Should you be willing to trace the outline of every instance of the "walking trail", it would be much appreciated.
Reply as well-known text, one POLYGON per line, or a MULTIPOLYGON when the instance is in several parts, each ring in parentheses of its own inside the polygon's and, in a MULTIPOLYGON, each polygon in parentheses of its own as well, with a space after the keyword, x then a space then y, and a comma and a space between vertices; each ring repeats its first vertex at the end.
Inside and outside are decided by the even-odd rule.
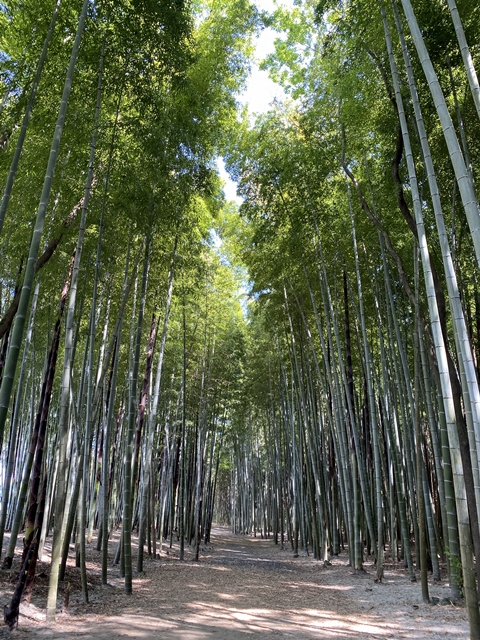
MULTIPOLYGON (((91 549, 89 555, 90 604, 81 604, 79 572, 72 564, 68 569, 67 580, 72 584, 68 612, 59 614, 55 626, 45 624, 45 610, 48 576, 40 564, 35 594, 31 605, 21 608, 18 631, 0 627, 0 637, 60 640, 78 638, 148 640, 243 640, 254 636, 260 640, 288 638, 303 639, 344 639, 355 640, 376 638, 465 640, 468 636, 466 609, 450 604, 422 604, 419 582, 411 584, 402 564, 387 564, 383 584, 374 583, 375 568, 366 562, 366 573, 354 574, 347 565, 347 553, 343 553, 327 568, 306 554, 294 559, 289 548, 282 551, 272 540, 231 534, 227 528, 217 527, 213 530, 211 545, 202 548, 200 562, 194 562, 189 549, 183 562, 178 561, 178 548, 166 549, 165 543, 160 559, 145 560, 145 574, 134 579, 134 593, 130 597, 124 594, 118 567, 110 566, 108 585, 101 587, 99 553, 91 549)), ((14 586, 14 574, 9 577, 2 572, 0 590, 4 603, 9 602, 14 586)), ((442 601, 449 596, 448 585, 430 585, 430 594, 442 601)))

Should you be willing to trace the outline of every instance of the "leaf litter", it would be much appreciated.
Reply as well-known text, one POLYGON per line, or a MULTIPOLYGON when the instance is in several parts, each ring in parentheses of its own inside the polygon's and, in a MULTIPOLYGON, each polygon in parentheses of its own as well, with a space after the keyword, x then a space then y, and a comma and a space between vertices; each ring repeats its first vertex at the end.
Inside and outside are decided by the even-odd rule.
MULTIPOLYGON (((384 638, 411 640, 463 640, 469 635, 466 609, 449 601, 449 588, 446 582, 429 584, 433 604, 422 603, 420 582, 411 583, 402 562, 386 562, 383 583, 377 585, 373 559, 365 562, 365 572, 354 573, 348 565, 348 554, 345 550, 326 567, 305 552, 294 559, 289 544, 282 550, 272 539, 232 534, 226 526, 213 528, 210 545, 201 547, 200 560, 195 563, 193 549, 185 547, 185 560, 180 562, 178 544, 175 539, 171 549, 164 541, 162 551, 155 559, 146 557, 143 575, 134 575, 132 595, 125 595, 119 566, 112 564, 119 538, 119 532, 115 532, 110 542, 110 560, 107 585, 101 585, 101 553, 95 550, 95 540, 87 546, 87 567, 89 582, 89 604, 82 603, 80 571, 75 565, 72 545, 65 581, 59 590, 57 622, 47 625, 45 618, 49 565, 47 544, 44 557, 38 565, 36 582, 30 606, 21 605, 18 629, 0 628, 0 638, 66 640, 77 638, 104 640, 150 640, 161 638, 167 640, 241 640, 254 636, 260 640, 286 639, 307 640, 316 638, 326 640, 384 638), (61 613, 65 589, 70 585, 68 611, 61 613)), ((0 572, 0 591, 4 605, 11 600, 20 558, 16 556, 12 570, 0 572)))

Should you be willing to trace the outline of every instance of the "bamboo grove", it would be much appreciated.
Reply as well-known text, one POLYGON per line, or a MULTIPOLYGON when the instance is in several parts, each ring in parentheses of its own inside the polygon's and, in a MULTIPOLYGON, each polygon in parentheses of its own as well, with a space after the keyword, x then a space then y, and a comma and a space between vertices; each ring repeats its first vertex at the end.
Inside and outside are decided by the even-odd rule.
POLYGON ((18 582, 4 618, 12 628, 18 620, 19 602, 30 600, 37 564, 47 541, 52 557, 46 619, 55 620, 59 582, 63 583, 70 542, 74 535, 84 602, 89 602, 85 552, 94 535, 102 565, 102 582, 107 583, 109 534, 120 527, 122 532, 115 560, 125 578, 125 592, 131 593, 133 572, 143 572, 143 548, 156 558, 157 539, 175 535, 199 551, 200 537, 210 535, 216 476, 226 438, 228 413, 236 401, 245 330, 238 292, 240 280, 224 263, 212 235, 223 201, 215 160, 224 135, 235 120, 235 96, 247 76, 251 37, 259 25, 259 13, 248 3, 121 2, 52 2, 7 2, 0 5, 1 29, 2 152, 1 169, 5 182, 1 207, 2 246, 1 289, 2 334, 0 422, 2 477, 1 526, 4 567, 11 567, 19 534, 25 535, 18 582), (139 553, 132 556, 132 529, 140 535, 139 553))
POLYGON ((476 182, 479 153, 478 25, 479 9, 468 2, 415 2, 395 0, 369 3, 360 1, 300 3, 292 9, 278 8, 270 20, 279 35, 275 51, 263 64, 291 97, 254 121, 243 118, 227 151, 229 170, 239 183, 241 226, 233 216, 226 221, 226 233, 248 267, 252 286, 248 392, 243 423, 248 432, 237 438, 231 460, 231 515, 234 531, 257 530, 292 548, 294 556, 302 549, 324 562, 347 547, 351 566, 360 572, 366 553, 375 557, 377 582, 383 579, 385 562, 403 562, 412 580, 420 579, 422 600, 429 602, 428 577, 440 581, 445 562, 453 598, 464 594, 472 638, 480 638, 479 599, 478 352, 479 309, 477 236, 480 221, 476 182))
POLYGON ((465 599, 472 638, 479 639, 480 535, 480 395, 478 386, 480 215, 476 185, 480 149, 479 8, 466 0, 304 1, 267 15, 246 2, 109 1, 18 0, 0 3, 0 169, 4 187, 0 210, 0 351, 1 536, 3 566, 12 567, 17 539, 25 537, 17 582, 4 622, 15 625, 20 601, 31 598, 37 560, 51 547, 47 620, 55 620, 59 585, 63 585, 70 545, 74 541, 84 601, 88 602, 87 547, 96 544, 104 584, 112 560, 131 594, 133 574, 143 572, 144 550, 152 557, 176 539, 182 560, 188 544, 199 559, 201 540, 208 542, 213 521, 230 524, 234 533, 262 535, 327 564, 331 555, 347 552, 352 568, 361 572, 366 555, 375 557, 377 581, 382 582, 385 562, 403 566, 428 602, 428 579, 449 581, 453 599, 465 599), (254 36, 263 26, 278 30, 276 49, 263 64, 289 97, 256 119, 238 108, 235 98, 247 78, 254 36), (225 204, 214 163, 221 154, 244 202, 225 204), (121 531, 114 559, 108 552, 113 531, 121 531), (249 304, 241 302, 244 287, 250 287, 249 304))

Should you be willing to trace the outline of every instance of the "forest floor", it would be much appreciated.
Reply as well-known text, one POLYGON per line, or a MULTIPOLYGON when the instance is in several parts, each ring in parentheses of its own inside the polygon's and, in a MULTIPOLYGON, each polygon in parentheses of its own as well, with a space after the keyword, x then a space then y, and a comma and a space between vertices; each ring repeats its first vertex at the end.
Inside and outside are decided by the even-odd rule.
MULTIPOLYGON (((19 628, 12 631, 0 625, 0 638, 43 640, 67 640, 75 638, 106 640, 164 640, 241 640, 254 636, 261 640, 288 638, 302 639, 351 639, 391 638, 412 640, 431 639, 463 640, 469 636, 466 609, 446 602, 449 592, 447 584, 430 584, 430 594, 440 601, 435 606, 422 603, 420 582, 411 583, 402 564, 385 564, 384 583, 374 583, 375 571, 372 563, 365 562, 365 573, 355 573, 347 566, 348 558, 345 551, 327 567, 305 555, 293 559, 291 549, 281 550, 272 540, 231 534, 227 527, 214 527, 210 545, 202 548, 199 563, 193 560, 192 550, 187 547, 184 562, 178 561, 178 546, 167 550, 165 543, 160 559, 145 559, 143 575, 135 576, 132 596, 124 594, 118 566, 109 566, 108 586, 101 586, 100 552, 95 551, 94 542, 88 547, 89 605, 81 604, 79 571, 71 560, 65 583, 70 582, 71 590, 68 612, 58 614, 55 626, 45 623, 45 610, 48 587, 48 563, 38 563, 37 580, 31 604, 20 608, 19 628)), ((0 603, 8 603, 13 592, 18 562, 18 557, 11 572, 0 571, 0 603)), ((111 543, 112 557, 115 549, 115 536, 111 543)))

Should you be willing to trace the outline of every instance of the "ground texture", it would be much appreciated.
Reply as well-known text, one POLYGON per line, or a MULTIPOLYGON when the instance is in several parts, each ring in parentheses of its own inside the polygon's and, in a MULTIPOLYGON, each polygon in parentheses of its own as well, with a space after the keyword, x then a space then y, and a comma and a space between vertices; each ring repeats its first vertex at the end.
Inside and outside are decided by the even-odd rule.
MULTIPOLYGON (((212 639, 239 640, 254 636, 261 640, 286 638, 305 639, 352 639, 389 638, 414 640, 431 639, 465 640, 469 635, 465 608, 447 603, 450 590, 446 584, 430 584, 430 594, 435 597, 435 605, 421 603, 420 583, 410 583, 402 565, 387 564, 383 584, 374 583, 375 568, 366 562, 366 573, 354 574, 347 565, 346 552, 333 559, 331 566, 325 567, 306 554, 294 559, 290 549, 282 550, 270 540, 231 534, 227 528, 216 527, 213 532, 211 545, 202 548, 199 562, 193 562, 191 552, 187 550, 185 562, 178 561, 178 548, 167 549, 165 543, 160 558, 145 560, 145 574, 134 579, 134 595, 125 596, 118 566, 110 566, 108 585, 101 586, 99 555, 91 544, 89 551, 90 602, 87 606, 81 602, 79 570, 72 565, 68 569, 66 582, 72 584, 68 612, 59 613, 55 626, 45 624, 45 608, 48 585, 47 565, 39 564, 36 590, 29 606, 22 606, 18 629, 11 631, 0 626, 0 637, 63 640, 78 638, 97 638, 101 640, 135 639, 196 640, 212 639)), ((0 573, 0 594, 4 603, 9 603, 15 584, 15 571, 0 573)))

